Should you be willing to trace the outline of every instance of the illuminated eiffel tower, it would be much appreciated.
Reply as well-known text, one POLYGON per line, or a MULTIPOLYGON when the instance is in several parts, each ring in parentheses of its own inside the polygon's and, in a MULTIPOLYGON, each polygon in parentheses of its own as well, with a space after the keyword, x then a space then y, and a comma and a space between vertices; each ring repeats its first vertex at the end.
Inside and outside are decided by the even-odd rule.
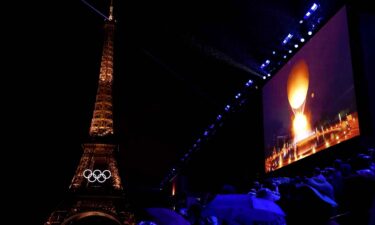
POLYGON ((105 35, 99 78, 98 87, 93 115, 89 132, 91 142, 83 144, 83 154, 69 188, 69 193, 66 199, 52 212, 45 225, 99 224, 114 224, 123 225, 127 224, 131 225, 135 224, 134 215, 128 210, 127 202, 124 195, 122 183, 119 174, 115 154, 118 146, 112 142, 114 133, 113 119, 112 100, 113 70, 113 45, 115 22, 113 15, 113 2, 111 0, 109 16, 104 25, 105 35))

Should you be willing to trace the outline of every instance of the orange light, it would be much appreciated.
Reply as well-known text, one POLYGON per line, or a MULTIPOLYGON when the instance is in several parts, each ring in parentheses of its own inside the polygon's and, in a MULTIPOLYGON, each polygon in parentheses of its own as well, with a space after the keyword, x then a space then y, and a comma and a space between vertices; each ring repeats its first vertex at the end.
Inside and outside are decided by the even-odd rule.
POLYGON ((305 61, 301 60, 294 65, 289 75, 287 83, 287 87, 288 99, 290 104, 293 109, 297 109, 301 107, 305 101, 308 89, 309 81, 309 76, 308 67, 305 61))
POLYGON ((295 139, 295 142, 297 142, 304 139, 309 136, 310 131, 309 130, 309 124, 305 115, 301 113, 297 113, 293 121, 293 131, 295 139))
POLYGON ((306 116, 301 113, 297 113, 294 120, 293 121, 293 127, 295 134, 299 135, 298 134, 303 132, 307 130, 307 120, 306 116))
POLYGON ((175 196, 176 190, 176 184, 173 180, 172 185, 172 194, 171 192, 172 196, 175 196))

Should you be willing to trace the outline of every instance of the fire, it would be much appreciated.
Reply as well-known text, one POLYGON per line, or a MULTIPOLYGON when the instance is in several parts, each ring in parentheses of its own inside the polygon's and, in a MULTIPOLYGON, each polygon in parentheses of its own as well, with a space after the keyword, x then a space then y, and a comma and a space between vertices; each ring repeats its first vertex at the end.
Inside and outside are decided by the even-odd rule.
POLYGON ((294 142, 297 143, 297 142, 306 138, 310 135, 310 125, 306 116, 304 112, 305 110, 305 106, 306 98, 308 90, 309 82, 309 77, 308 64, 303 60, 299 60, 293 67, 289 75, 287 83, 287 88, 288 100, 294 114, 293 125, 294 142))
POLYGON ((293 121, 293 131, 295 139, 295 142, 297 142, 309 136, 310 134, 310 128, 306 115, 305 115, 302 113, 297 113, 293 121))
POLYGON ((297 113, 293 121, 293 125, 294 133, 298 135, 299 134, 305 132, 307 130, 307 126, 308 124, 307 119, 305 115, 301 113, 297 113))

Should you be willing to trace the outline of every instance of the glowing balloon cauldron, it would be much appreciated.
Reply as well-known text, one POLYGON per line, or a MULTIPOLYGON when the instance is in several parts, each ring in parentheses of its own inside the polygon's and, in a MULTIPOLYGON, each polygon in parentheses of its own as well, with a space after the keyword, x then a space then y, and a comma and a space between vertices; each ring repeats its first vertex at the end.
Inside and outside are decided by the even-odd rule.
POLYGON ((293 127, 294 141, 295 143, 307 137, 310 133, 310 126, 307 118, 304 112, 309 83, 309 77, 308 64, 303 60, 299 60, 293 67, 289 75, 287 83, 287 88, 288 100, 294 114, 293 123, 293 127))

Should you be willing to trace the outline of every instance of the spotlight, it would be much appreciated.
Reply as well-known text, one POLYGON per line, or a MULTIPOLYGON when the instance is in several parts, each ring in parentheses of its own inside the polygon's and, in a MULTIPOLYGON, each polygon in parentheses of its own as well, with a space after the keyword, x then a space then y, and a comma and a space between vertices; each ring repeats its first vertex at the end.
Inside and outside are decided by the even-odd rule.
POLYGON ((290 53, 292 53, 292 50, 287 51, 290 53))
POLYGON ((306 41, 304 40, 306 39, 302 38, 300 40, 302 43, 306 41))
POLYGON ((274 51, 271 53, 274 55, 277 53, 274 51))
POLYGON ((269 77, 272 75, 269 73, 266 75, 269 77))
POLYGON ((314 3, 311 8, 312 11, 316 11, 316 10, 318 7, 319 6, 315 3, 314 3))
POLYGON ((285 45, 287 42, 288 44, 288 40, 289 42, 293 36, 293 35, 289 33, 287 36, 288 37, 285 37, 282 43, 285 45))
POLYGON ((253 83, 252 79, 251 81, 250 79, 245 85, 248 87, 253 83))
POLYGON ((297 48, 298 48, 298 44, 295 44, 294 47, 297 48))
POLYGON ((299 23, 302 24, 303 22, 303 20, 300 20, 299 23))
POLYGON ((266 76, 263 76, 264 81, 266 78, 266 76))
POLYGON ((312 35, 312 31, 308 31, 308 35, 311 36, 312 35))
POLYGON ((304 17, 305 19, 309 17, 311 14, 311 12, 309 10, 305 15, 304 17))
POLYGON ((267 59, 265 62, 266 63, 261 64, 260 68, 263 69, 264 69, 264 66, 265 68, 268 64, 269 66, 270 60, 267 59))
POLYGON ((312 14, 313 13, 317 10, 318 6, 318 4, 314 3, 311 7, 306 13, 304 17, 304 19, 308 19, 312 14))
POLYGON ((285 55, 283 57, 285 60, 287 56, 285 55))

